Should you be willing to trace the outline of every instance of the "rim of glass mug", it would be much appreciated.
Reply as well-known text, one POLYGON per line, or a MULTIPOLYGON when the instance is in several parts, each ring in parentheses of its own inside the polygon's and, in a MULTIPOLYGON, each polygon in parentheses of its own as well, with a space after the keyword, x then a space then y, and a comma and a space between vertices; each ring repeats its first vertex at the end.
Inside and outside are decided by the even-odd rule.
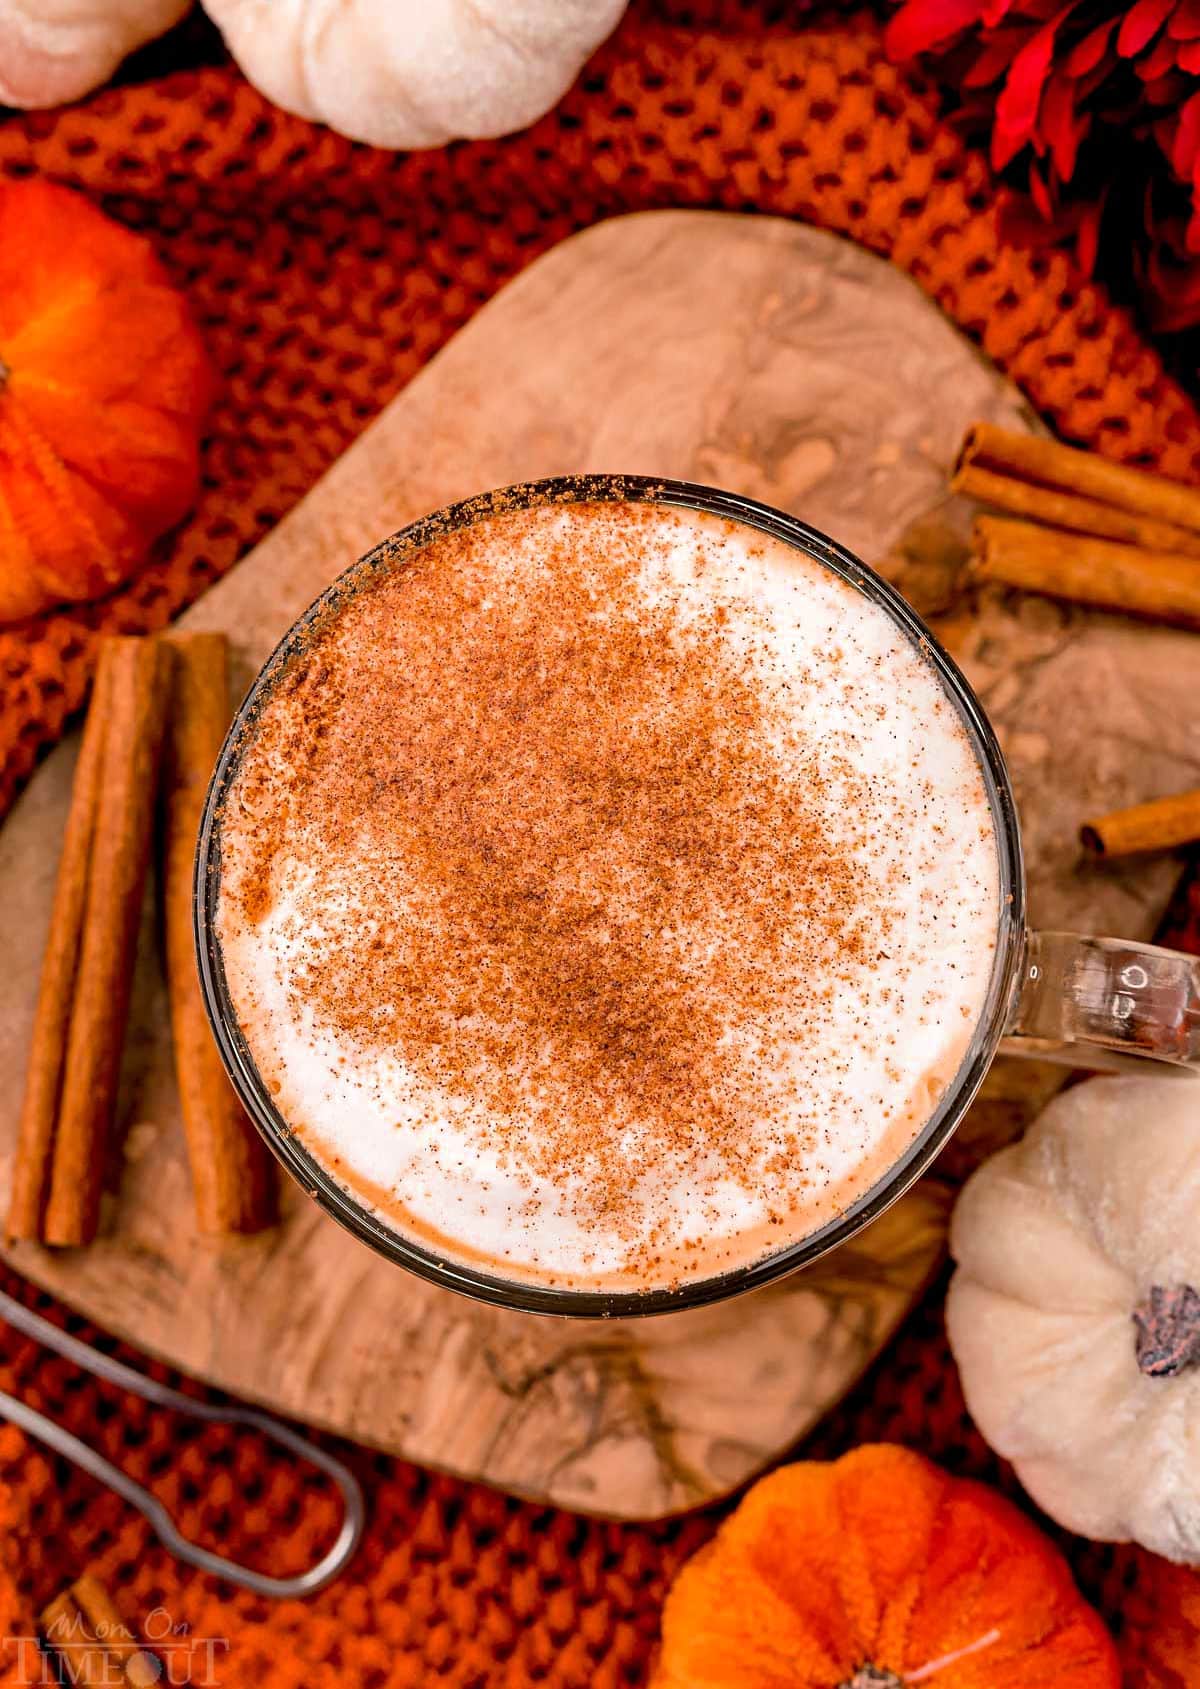
POLYGON ((1006 1032, 1026 945, 1024 872, 1019 830, 1010 779, 995 734, 964 676, 916 613, 885 580, 843 547, 800 520, 747 497, 678 480, 611 474, 550 478, 468 498, 422 517, 375 546, 334 581, 292 625, 258 674, 229 729, 206 796, 197 849, 193 907, 198 963, 205 1006, 223 1063, 248 1114, 278 1160, 327 1213, 376 1252, 433 1283, 493 1304, 535 1313, 605 1318, 643 1316, 700 1307, 764 1286, 810 1263, 856 1234, 907 1191, 943 1148, 974 1097, 1006 1032), (553 503, 656 502, 725 517, 793 545, 880 607, 933 668, 958 714, 978 759, 993 820, 999 871, 996 948, 984 1009, 958 1072, 908 1149, 873 1186, 839 1215, 802 1238, 745 1265, 670 1288, 625 1291, 575 1290, 501 1276, 445 1256, 386 1223, 339 1184, 288 1126, 260 1075, 231 1004, 215 920, 220 892, 220 833, 224 802, 259 713, 316 620, 329 614, 373 574, 395 568, 434 538, 472 524, 495 512, 553 503))

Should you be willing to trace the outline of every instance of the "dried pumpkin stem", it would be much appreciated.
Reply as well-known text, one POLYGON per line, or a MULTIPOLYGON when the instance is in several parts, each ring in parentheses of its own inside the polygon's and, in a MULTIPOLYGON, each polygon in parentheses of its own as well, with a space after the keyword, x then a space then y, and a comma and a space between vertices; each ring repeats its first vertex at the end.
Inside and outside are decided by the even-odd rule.
POLYGON ((1171 1377, 1200 1366, 1200 1293, 1188 1283, 1174 1286, 1152 1285, 1145 1299, 1134 1309, 1133 1318, 1136 1330, 1135 1349, 1139 1370, 1149 1377, 1171 1377))
POLYGON ((905 1689, 935 1677, 946 1667, 955 1664, 970 1655, 976 1654, 1000 1640, 1001 1632, 996 1628, 966 1646, 929 1662, 902 1677, 888 1669, 866 1662, 858 1667, 853 1677, 838 1684, 837 1689, 905 1689))

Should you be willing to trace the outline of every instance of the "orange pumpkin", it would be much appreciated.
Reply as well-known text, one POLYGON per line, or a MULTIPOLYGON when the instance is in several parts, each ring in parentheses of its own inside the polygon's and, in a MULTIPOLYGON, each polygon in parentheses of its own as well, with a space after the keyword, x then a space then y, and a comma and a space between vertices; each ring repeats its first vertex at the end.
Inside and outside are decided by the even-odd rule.
POLYGON ((713 1540, 682 1569, 665 1603, 661 1653, 651 1689, 994 1689, 1119 1689, 1120 1675, 1115 1649, 1100 1620, 1078 1594, 1064 1560, 1014 1506, 982 1485, 951 1477, 923 1458, 900 1447, 885 1445, 859 1448, 834 1463, 804 1463, 781 1469, 756 1484, 713 1540))
POLYGON ((1129 1689, 1193 1689, 1200 1681, 1200 1571, 1144 1553, 1138 1556, 1136 1581, 1123 1597, 1121 1653, 1129 1689))
POLYGON ((146 240, 112 221, 71 190, 38 179, 0 183, 0 621, 11 621, 62 601, 92 598, 112 589, 135 570, 156 538, 183 517, 197 496, 199 431, 213 392, 212 367, 183 297, 173 289, 146 240))

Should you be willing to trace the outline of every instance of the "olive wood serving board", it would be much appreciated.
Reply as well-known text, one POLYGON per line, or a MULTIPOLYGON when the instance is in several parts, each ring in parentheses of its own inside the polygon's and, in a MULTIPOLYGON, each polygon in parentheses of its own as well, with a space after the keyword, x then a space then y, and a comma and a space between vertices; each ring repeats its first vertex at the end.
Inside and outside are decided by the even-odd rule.
MULTIPOLYGON (((836 238, 779 219, 660 211, 601 223, 546 254, 488 304, 384 412, 294 511, 183 619, 187 626, 228 630, 242 688, 294 616, 365 548, 422 512, 485 488, 561 472, 617 470, 688 478, 732 488, 798 513, 889 573, 926 613, 940 613, 1011 754, 1025 826, 1033 915, 1038 922, 1148 937, 1167 898, 1176 868, 1168 859, 1100 871, 1080 865, 1074 831, 1081 812, 1200 783, 1200 741, 1187 730, 1197 647, 1191 637, 1001 593, 965 606, 953 574, 970 513, 944 496, 945 474, 965 425, 977 417, 1034 428, 1019 396, 911 283, 884 262, 836 238)), ((153 910, 147 906, 120 1106, 121 1141, 98 1243, 83 1252, 10 1247, 11 1264, 105 1328, 206 1381, 292 1417, 539 1500, 628 1519, 669 1514, 724 1495, 782 1454, 861 1376, 927 1282, 944 1248, 948 1177, 929 1176, 860 1238, 805 1273, 735 1303, 643 1322, 574 1325, 476 1305, 378 1260, 289 1184, 277 1230, 216 1246, 195 1235, 153 910)), ((20 1088, 76 745, 69 741, 49 756, 0 833, 0 1203, 6 1204, 20 1088)), ((950 1153, 953 1166, 1016 1130, 1059 1080, 1054 1071, 1001 1062, 950 1153)))

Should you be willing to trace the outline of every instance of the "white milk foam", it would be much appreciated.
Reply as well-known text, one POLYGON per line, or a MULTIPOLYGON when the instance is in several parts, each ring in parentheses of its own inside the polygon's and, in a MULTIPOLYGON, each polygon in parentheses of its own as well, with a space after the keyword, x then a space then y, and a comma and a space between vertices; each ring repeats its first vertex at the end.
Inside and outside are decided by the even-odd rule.
MULTIPOLYGON (((831 894, 822 874, 780 858, 790 912, 767 962, 777 992, 769 1016, 736 1000, 714 1006, 735 1064, 719 1071, 729 1118, 740 1122, 735 1155, 728 1125, 711 1137, 703 1097, 696 1097, 692 1131, 663 1130, 632 1104, 597 1162, 569 1133, 569 1089, 540 1104, 537 1072, 510 1071, 505 1111, 462 1080, 441 1084, 436 1063, 348 1027, 307 988, 312 968, 349 920, 367 942, 386 902, 389 948, 437 917, 437 895, 402 841, 384 858, 363 834, 361 863, 286 816, 266 848, 256 822, 267 806, 285 815, 288 792, 324 754, 319 737, 298 762, 279 744, 295 703, 276 693, 247 747, 223 820, 223 877, 218 926, 228 984, 250 1049, 284 1119, 346 1189, 398 1231, 445 1255, 515 1278, 580 1289, 657 1287, 709 1276, 795 1242, 858 1198, 912 1142, 958 1070, 982 1011, 993 963, 999 908, 998 856, 982 776, 963 727, 935 672, 879 608, 819 564, 753 529, 677 508, 616 505, 547 507, 487 517, 476 526, 471 556, 428 547, 428 571, 452 569, 474 580, 478 617, 461 637, 486 641, 486 614, 515 591, 554 618, 556 558, 604 532, 595 567, 603 577, 605 556, 633 558, 620 589, 635 614, 668 607, 682 643, 703 623, 770 706, 756 731, 761 751, 804 796, 824 839, 854 941, 847 955, 833 955, 822 911, 831 894), (243 888, 265 862, 271 881, 266 907, 242 905, 243 888), (625 1187, 618 1204, 591 1187, 615 1171, 625 1187), (563 1121, 564 1159, 554 1161, 555 1120, 563 1121), (828 976, 815 999, 811 957, 828 976)), ((762 942, 759 928, 742 930, 743 909, 721 905, 718 887, 708 921, 663 939, 670 962, 702 992, 707 969, 762 942)), ((368 587, 339 611, 322 652, 335 667, 388 627, 407 640, 403 570, 386 587, 368 587), (388 622, 359 627, 381 590, 395 595, 388 622)), ((531 767, 548 754, 533 722, 527 748, 531 767)), ((456 624, 420 633, 453 643, 456 624)), ((598 604, 616 589, 601 577, 598 604)))

